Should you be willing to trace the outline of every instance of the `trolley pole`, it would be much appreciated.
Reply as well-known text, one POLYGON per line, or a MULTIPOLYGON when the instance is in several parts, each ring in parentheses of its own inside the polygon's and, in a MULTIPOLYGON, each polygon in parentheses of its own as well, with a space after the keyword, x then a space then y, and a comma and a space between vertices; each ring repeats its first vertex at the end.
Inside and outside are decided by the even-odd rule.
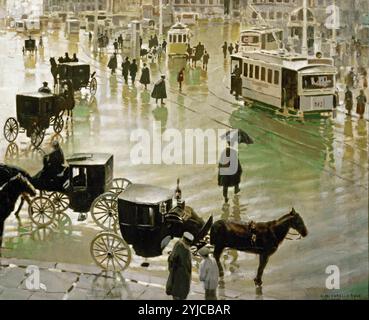
POLYGON ((303 56, 308 56, 307 37, 307 19, 307 0, 303 0, 303 29, 302 42, 302 46, 301 51, 303 56))
POLYGON ((95 0, 95 10, 94 27, 94 34, 93 49, 94 53, 97 53, 98 49, 98 0, 95 0))
POLYGON ((159 38, 161 42, 163 38, 163 0, 159 0, 159 38))

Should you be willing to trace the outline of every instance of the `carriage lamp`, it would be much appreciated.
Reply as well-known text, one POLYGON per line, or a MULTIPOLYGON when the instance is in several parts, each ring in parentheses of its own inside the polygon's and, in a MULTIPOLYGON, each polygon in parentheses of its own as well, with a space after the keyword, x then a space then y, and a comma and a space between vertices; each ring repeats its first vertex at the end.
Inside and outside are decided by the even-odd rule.
POLYGON ((167 209, 166 204, 165 202, 161 202, 159 206, 159 212, 164 215, 167 213, 167 209))

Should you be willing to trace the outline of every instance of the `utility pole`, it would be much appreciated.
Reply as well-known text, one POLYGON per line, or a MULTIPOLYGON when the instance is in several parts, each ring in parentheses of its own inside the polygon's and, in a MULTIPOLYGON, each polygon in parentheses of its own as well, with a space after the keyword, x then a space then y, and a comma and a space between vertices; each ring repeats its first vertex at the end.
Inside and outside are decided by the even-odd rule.
POLYGON ((159 38, 161 42, 163 39, 163 0, 159 0, 159 38))
POLYGON ((94 53, 97 53, 98 49, 98 0, 95 0, 95 11, 94 28, 94 34, 93 49, 94 53))
POLYGON ((303 27, 302 42, 302 46, 301 51, 303 56, 308 56, 307 37, 307 26, 308 22, 307 11, 307 0, 303 0, 303 27))

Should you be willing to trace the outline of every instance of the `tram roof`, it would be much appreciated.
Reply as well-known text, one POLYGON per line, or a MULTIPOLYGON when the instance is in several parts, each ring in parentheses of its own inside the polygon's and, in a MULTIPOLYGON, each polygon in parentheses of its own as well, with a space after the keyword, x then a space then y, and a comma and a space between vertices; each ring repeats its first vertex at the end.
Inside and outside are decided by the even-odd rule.
POLYGON ((276 51, 266 51, 263 50, 259 51, 254 51, 239 53, 232 55, 232 57, 244 59, 248 59, 259 60, 265 63, 273 65, 280 66, 284 68, 296 71, 301 71, 305 69, 310 69, 314 68, 316 72, 317 71, 335 72, 336 70, 333 64, 333 60, 328 58, 321 58, 309 57, 307 58, 299 54, 282 52, 276 51))
POLYGON ((245 29, 241 31, 241 34, 246 33, 252 33, 267 34, 275 32, 280 32, 284 30, 280 28, 278 28, 267 26, 259 26, 257 27, 252 27, 245 29))

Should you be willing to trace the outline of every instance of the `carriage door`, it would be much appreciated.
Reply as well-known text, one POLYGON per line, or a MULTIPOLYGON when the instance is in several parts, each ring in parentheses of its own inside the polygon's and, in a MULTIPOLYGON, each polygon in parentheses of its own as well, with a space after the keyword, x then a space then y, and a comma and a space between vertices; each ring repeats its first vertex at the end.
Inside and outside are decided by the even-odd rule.
POLYGON ((282 69, 282 107, 285 106, 291 109, 298 109, 299 107, 298 84, 298 73, 295 71, 286 69, 282 69))

